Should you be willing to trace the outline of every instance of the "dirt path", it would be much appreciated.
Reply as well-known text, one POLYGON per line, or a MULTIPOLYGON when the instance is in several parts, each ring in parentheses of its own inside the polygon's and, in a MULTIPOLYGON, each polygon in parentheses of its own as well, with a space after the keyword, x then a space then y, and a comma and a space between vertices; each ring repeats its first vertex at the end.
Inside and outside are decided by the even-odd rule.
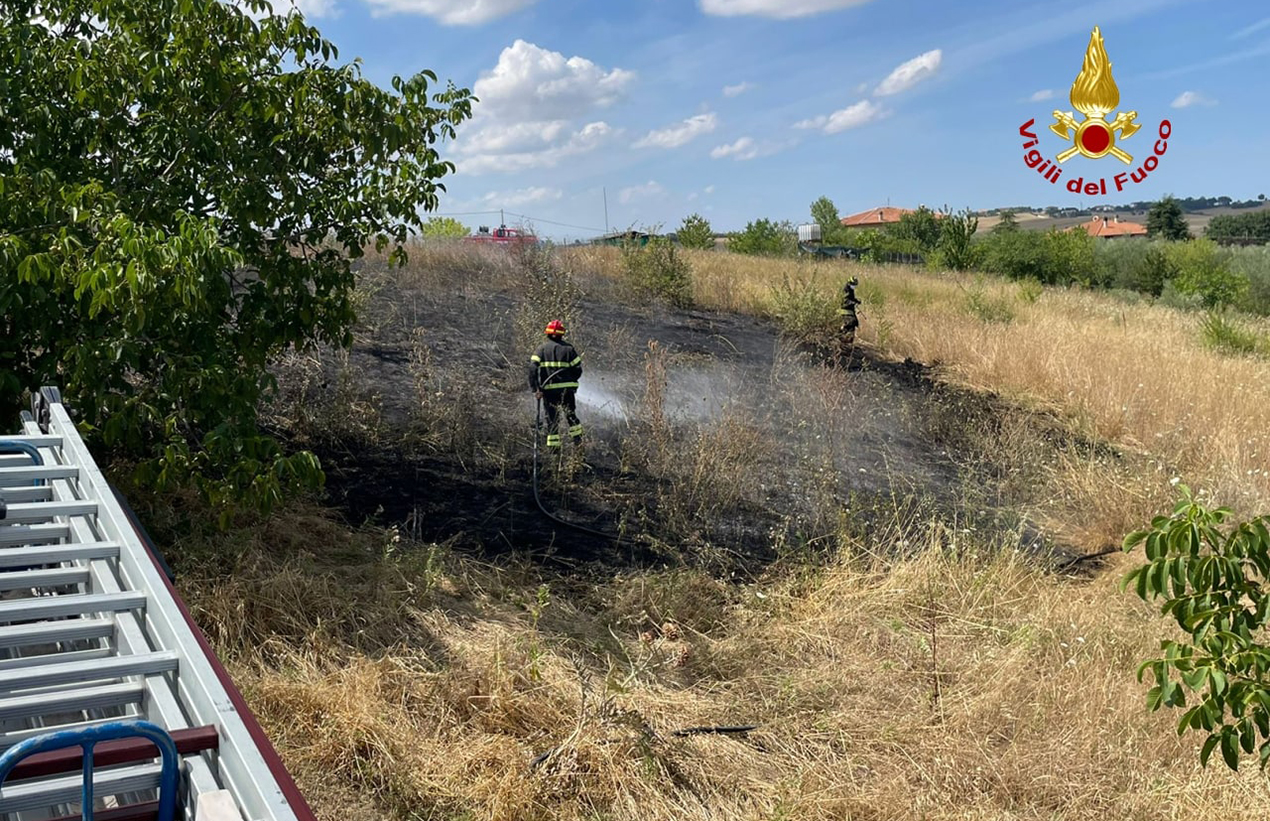
MULTIPOLYGON (((865 517, 864 500, 907 498, 950 514, 965 508, 970 491, 981 505, 994 496, 991 466, 956 450, 958 437, 942 435, 980 403, 940 388, 917 363, 890 364, 863 355, 847 370, 830 371, 785 341, 771 326, 747 316, 631 307, 609 300, 583 299, 578 344, 586 358, 578 409, 587 433, 586 468, 575 472, 543 460, 542 501, 563 518, 624 537, 616 543, 556 525, 537 509, 532 491, 534 401, 522 382, 527 351, 512 350, 512 325, 517 295, 467 288, 410 290, 385 279, 377 291, 349 361, 363 391, 377 396, 384 429, 397 433, 434 423, 439 415, 416 386, 417 365, 411 365, 416 328, 431 357, 424 390, 461 396, 460 433, 450 447, 316 446, 328 475, 329 498, 356 522, 399 523, 410 537, 494 553, 509 551, 565 562, 635 563, 690 557, 752 565, 775 557, 773 534, 809 532, 833 505, 865 517), (652 341, 667 356, 663 408, 672 432, 662 451, 662 460, 690 475, 671 484, 631 455, 648 443, 645 356, 652 341), (726 482, 725 501, 698 502, 721 494, 704 483, 726 482), (729 462, 730 449, 747 442, 744 458, 729 462), (678 514, 674 533, 664 524, 678 514)), ((983 510, 979 526, 999 526, 1009 512, 983 510)), ((1035 531, 1024 526, 1021 539, 1036 539, 1035 531)), ((328 364, 328 383, 340 378, 328 364)))

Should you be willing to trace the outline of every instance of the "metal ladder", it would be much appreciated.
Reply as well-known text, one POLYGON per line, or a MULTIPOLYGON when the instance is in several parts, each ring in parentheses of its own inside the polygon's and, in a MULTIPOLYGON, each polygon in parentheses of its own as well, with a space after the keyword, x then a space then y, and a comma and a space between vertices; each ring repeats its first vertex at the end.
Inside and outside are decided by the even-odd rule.
MULTIPOLYGON (((27 739, 132 721, 138 729, 151 723, 169 735, 180 755, 178 817, 190 821, 313 821, 314 816, 162 569, 160 562, 98 468, 70 418, 57 389, 45 387, 34 397, 20 436, 0 436, 0 755, 27 739)), ((159 818, 160 744, 134 733, 134 737, 100 741, 89 754, 94 788, 84 792, 83 748, 45 749, 18 762, 0 785, 0 821, 98 817, 121 821, 159 818), (93 795, 96 809, 79 806, 84 793, 93 795)))

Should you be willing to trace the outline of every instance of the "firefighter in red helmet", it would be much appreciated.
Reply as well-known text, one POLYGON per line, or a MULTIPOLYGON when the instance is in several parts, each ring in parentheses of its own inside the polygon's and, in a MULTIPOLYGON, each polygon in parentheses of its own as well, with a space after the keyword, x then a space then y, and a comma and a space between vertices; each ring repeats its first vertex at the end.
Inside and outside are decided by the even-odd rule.
POLYGON ((565 325, 559 320, 552 320, 546 327, 545 332, 548 338, 541 343, 530 359, 528 378, 530 388, 542 402, 546 412, 547 434, 546 446, 550 448, 558 448, 562 445, 557 416, 562 409, 569 424, 569 433, 575 443, 580 443, 583 429, 576 412, 575 396, 582 373, 581 356, 571 344, 564 339, 565 325))

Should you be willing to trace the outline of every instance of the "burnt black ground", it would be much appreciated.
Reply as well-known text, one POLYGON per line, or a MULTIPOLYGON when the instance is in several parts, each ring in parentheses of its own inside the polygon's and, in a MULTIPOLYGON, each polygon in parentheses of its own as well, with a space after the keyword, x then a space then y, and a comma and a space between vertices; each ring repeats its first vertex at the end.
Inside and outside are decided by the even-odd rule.
MULTIPOLYGON (((817 385, 824 358, 790 344, 768 323, 746 316, 625 304, 597 292, 583 297, 574 340, 586 358, 578 411, 587 430, 587 468, 561 481, 558 464, 542 463, 542 500, 557 516, 622 538, 605 540, 555 523, 538 511, 532 491, 534 401, 523 381, 528 350, 514 350, 512 326, 520 295, 470 283, 461 287, 410 289, 391 276, 379 279, 348 362, 359 387, 381 416, 379 442, 304 441, 323 462, 330 501, 354 523, 398 524, 412 540, 445 542, 486 555, 510 552, 562 564, 624 565, 688 561, 752 569, 776 558, 772 534, 807 532, 817 469, 825 452, 833 451, 834 493, 867 532, 870 511, 902 503, 1017 537, 1035 549, 1056 550, 1009 508, 1014 500, 998 486, 1003 469, 984 457, 966 430, 990 428, 1007 407, 996 398, 952 389, 917 362, 889 363, 860 348, 828 400, 838 410, 828 418, 811 407, 806 386, 817 385), (670 415, 685 436, 730 412, 756 423, 771 437, 772 452, 760 468, 756 491, 705 521, 694 522, 689 534, 664 532, 657 517, 658 478, 623 469, 622 449, 642 432, 632 423, 644 385, 644 355, 651 340, 670 355, 666 404, 670 415), (403 435, 421 422, 410 353, 416 327, 431 353, 434 386, 464 397, 470 428, 453 448, 413 447, 403 435)), ((1055 426, 1048 434, 1059 447, 1074 446, 1055 426)), ((340 378, 333 363, 326 363, 327 390, 340 378)))

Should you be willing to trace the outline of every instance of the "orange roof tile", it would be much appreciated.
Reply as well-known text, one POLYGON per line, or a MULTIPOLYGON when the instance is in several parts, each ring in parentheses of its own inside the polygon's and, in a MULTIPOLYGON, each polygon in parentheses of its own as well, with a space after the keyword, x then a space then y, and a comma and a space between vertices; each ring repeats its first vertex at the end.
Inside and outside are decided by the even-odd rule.
POLYGON ((1111 219, 1100 217, 1069 227, 1068 231, 1079 229, 1084 230, 1092 236, 1097 237, 1147 236, 1148 232, 1146 227, 1136 223, 1121 221, 1117 218, 1111 219))
MULTIPOLYGON (((840 219, 842 225, 850 227, 891 224, 898 223, 903 215, 909 213, 915 213, 915 209, 909 209, 887 206, 883 206, 854 214, 840 219)), ((936 218, 943 218, 943 214, 935 211, 936 218)))

